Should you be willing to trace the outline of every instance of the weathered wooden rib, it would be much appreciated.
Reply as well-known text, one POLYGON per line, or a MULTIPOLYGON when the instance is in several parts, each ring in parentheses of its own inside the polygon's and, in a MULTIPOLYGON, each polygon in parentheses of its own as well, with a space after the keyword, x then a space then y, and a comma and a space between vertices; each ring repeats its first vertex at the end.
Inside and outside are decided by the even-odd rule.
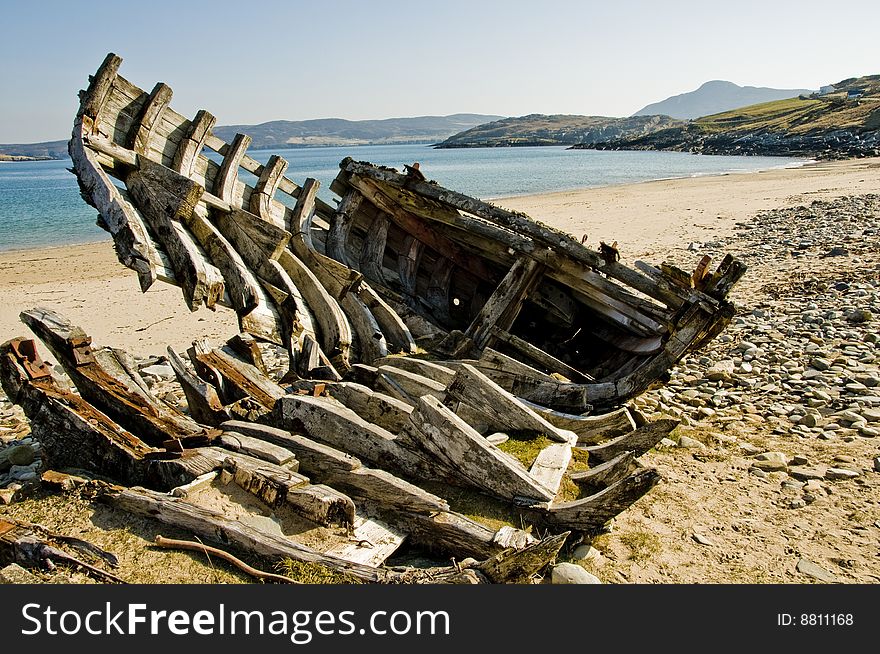
POLYGON ((424 395, 431 395, 436 398, 442 400, 446 397, 446 385, 432 380, 419 374, 391 365, 383 365, 378 368, 379 375, 377 385, 379 389, 390 393, 396 397, 401 390, 405 397, 398 397, 409 403, 424 395))
POLYGON ((413 410, 412 406, 393 397, 370 389, 366 386, 351 382, 341 382, 328 385, 326 389, 329 395, 339 401, 364 419, 377 425, 393 433, 397 433, 402 430, 413 410))
POLYGON ((653 468, 642 468, 599 492, 586 498, 569 502, 550 504, 543 514, 544 521, 562 528, 571 529, 573 524, 584 531, 601 527, 614 517, 626 509, 648 492, 660 479, 660 475, 653 468))
POLYGON ((169 104, 172 96, 172 89, 167 85, 160 82, 155 85, 142 108, 140 115, 134 124, 134 128, 130 137, 130 147, 138 154, 147 154, 156 127, 161 120, 162 116, 169 104))
MULTIPOLYGON (((250 197, 250 211, 268 222, 279 225, 279 221, 273 214, 273 197, 288 166, 288 162, 284 159, 277 155, 272 155, 263 167, 256 185, 250 197)), ((280 224, 283 227, 283 220, 280 224)))
POLYGON ((564 476, 572 459, 572 446, 576 443, 576 438, 573 434, 569 442, 551 444, 541 450, 529 469, 529 473, 532 478, 555 495, 559 490, 564 476))
POLYGON ((386 366, 390 366, 416 374, 442 385, 447 386, 452 382, 455 376, 455 370, 447 367, 442 364, 414 357, 408 357, 390 356, 373 361, 373 365, 379 367, 386 366))
POLYGON ((238 182, 238 171, 243 157, 252 140, 248 135, 237 133, 234 137, 225 154, 219 171, 215 178, 213 189, 214 194, 226 202, 231 202, 235 191, 235 187, 238 182))
POLYGON ((527 358, 542 366, 552 373, 560 374, 572 381, 579 382, 590 382, 595 381, 592 377, 576 369, 528 342, 496 326, 490 330, 491 337, 497 340, 508 344, 527 358))
POLYGON ((589 416, 570 414, 551 410, 524 400, 524 403, 557 427, 571 431, 578 435, 578 445, 590 445, 631 432, 636 429, 636 424, 627 408, 623 407, 601 415, 589 416))
POLYGON ((216 122, 216 118, 206 110, 199 110, 187 129, 184 137, 180 142, 174 157, 172 168, 182 175, 187 177, 191 175, 195 164, 204 146, 207 137, 216 122))
POLYGON ((408 354, 415 353, 417 349, 415 341, 411 332, 399 315, 380 297, 372 287, 365 283, 360 283, 356 292, 358 298, 369 310, 378 324, 385 339, 389 350, 398 353, 408 354))
POLYGON ((341 200, 336 211, 332 214, 326 240, 325 248, 327 255, 351 268, 346 252, 346 243, 351 227, 351 220, 363 197, 356 191, 351 189, 341 200))
POLYGON ((591 486, 607 487, 625 478, 636 469, 638 465, 632 452, 625 452, 586 471, 574 472, 569 474, 570 480, 591 486))
POLYGON ((663 419, 642 426, 629 433, 620 436, 600 445, 588 446, 580 448, 589 453, 590 459, 605 462, 625 452, 630 452, 636 457, 648 451, 680 424, 680 421, 672 419, 663 419))
POLYGON ((390 224, 388 219, 383 216, 374 221, 372 228, 365 238, 365 244, 357 265, 358 269, 362 271, 368 279, 371 279, 383 284, 387 282, 382 271, 388 232, 390 224))
POLYGON ((202 302, 211 309, 224 295, 224 280, 219 270, 207 260, 181 223, 189 219, 204 191, 203 187, 161 165, 142 158, 140 168, 131 172, 126 178, 126 185, 140 208, 142 214, 168 253, 190 309, 195 311, 202 302))
POLYGON ((519 313, 522 303, 540 280, 543 266, 531 259, 519 258, 514 264, 496 288, 492 295, 474 319, 464 334, 476 344, 480 350, 489 343, 493 328, 507 330, 513 323, 519 313))

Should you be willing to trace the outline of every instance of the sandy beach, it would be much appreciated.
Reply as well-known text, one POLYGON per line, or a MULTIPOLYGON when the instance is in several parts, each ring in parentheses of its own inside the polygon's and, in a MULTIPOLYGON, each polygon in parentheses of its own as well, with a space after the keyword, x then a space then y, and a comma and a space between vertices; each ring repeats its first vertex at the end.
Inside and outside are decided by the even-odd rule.
MULTIPOLYGON (((862 159, 759 172, 667 180, 496 200, 496 204, 523 211, 537 219, 580 237, 585 233, 593 247, 601 240, 618 242, 624 261, 645 260, 658 263, 674 249, 687 246, 689 241, 709 241, 730 234, 736 225, 759 210, 805 204, 817 199, 875 192, 880 186, 880 159, 862 159)), ((162 354, 168 344, 182 351, 199 335, 217 341, 238 333, 236 318, 231 310, 187 312, 178 288, 159 282, 145 294, 141 293, 135 274, 117 262, 110 240, 98 243, 45 249, 0 252, 0 338, 5 339, 29 333, 17 316, 23 310, 40 305, 51 306, 88 330, 97 343, 126 348, 139 355, 162 354)))

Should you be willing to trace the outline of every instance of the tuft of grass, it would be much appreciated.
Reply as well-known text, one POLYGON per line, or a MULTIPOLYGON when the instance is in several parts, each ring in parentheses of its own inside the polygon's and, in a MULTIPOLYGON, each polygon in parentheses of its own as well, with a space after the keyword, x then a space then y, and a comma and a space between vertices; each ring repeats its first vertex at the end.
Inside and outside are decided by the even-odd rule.
POLYGON ((442 496, 448 503, 451 509, 479 523, 496 530, 504 526, 508 526, 524 530, 530 533, 534 530, 532 523, 526 520, 513 504, 493 498, 473 490, 449 485, 438 482, 424 482, 419 485, 429 492, 442 496))
POLYGON ((363 583, 357 578, 331 569, 316 563, 304 562, 286 558, 277 565, 280 573, 294 580, 304 584, 358 584, 363 583))
POLYGON ((619 537, 620 542, 630 550, 630 558, 635 561, 644 561, 649 559, 661 550, 661 542, 659 537, 655 533, 645 530, 623 532, 619 537))
POLYGON ((507 432, 510 438, 505 442, 497 446, 504 452, 513 456, 527 469, 531 467, 540 452, 546 447, 554 443, 550 439, 542 435, 536 436, 531 433, 527 433, 507 432))

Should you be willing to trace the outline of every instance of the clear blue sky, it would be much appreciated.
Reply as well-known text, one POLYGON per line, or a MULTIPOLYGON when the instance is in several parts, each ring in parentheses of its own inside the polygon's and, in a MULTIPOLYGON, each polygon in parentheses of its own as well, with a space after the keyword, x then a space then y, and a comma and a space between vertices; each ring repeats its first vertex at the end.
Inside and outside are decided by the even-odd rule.
POLYGON ((358 119, 466 112, 517 115, 532 113, 628 115, 651 102, 693 89, 709 79, 726 79, 739 84, 783 88, 814 88, 852 76, 880 73, 880 1, 789 1, 754 0, 638 2, 634 0, 576 1, 385 0, 237 1, 39 1, 0 0, 0 143, 29 142, 67 138, 77 105, 76 93, 110 50, 124 58, 121 74, 145 89, 162 80, 175 90, 174 108, 188 115, 204 107, 225 124, 331 117, 358 119))

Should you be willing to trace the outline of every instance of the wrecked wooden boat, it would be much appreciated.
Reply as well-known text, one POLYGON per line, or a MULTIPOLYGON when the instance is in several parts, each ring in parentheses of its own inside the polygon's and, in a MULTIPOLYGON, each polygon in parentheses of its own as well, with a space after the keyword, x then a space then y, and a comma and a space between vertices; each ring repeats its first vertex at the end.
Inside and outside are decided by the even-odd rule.
MULTIPOLYGON (((179 286, 189 309, 229 307, 236 315, 241 333, 219 348, 198 339, 185 354, 169 348, 166 359, 185 398, 185 411, 155 398, 129 353, 94 346, 85 332, 48 308, 33 309, 20 316, 66 372, 75 393, 41 361, 34 341, 17 338, 0 347, 0 380, 11 400, 22 405, 53 466, 81 468, 114 482, 100 494, 117 507, 151 516, 245 551, 319 563, 367 581, 400 581, 398 572, 383 564, 404 542, 446 556, 484 560, 470 580, 509 581, 533 576, 557 554, 568 533, 593 534, 650 490, 660 476, 637 460, 677 426, 672 420, 644 424, 623 402, 659 380, 684 354, 722 331, 734 312, 725 297, 745 268, 730 257, 710 274, 706 258, 691 276, 670 266, 627 268, 610 245, 597 252, 540 223, 429 183, 415 165, 403 173, 345 159, 331 188, 341 197, 336 208, 317 198, 318 182, 308 178, 301 187, 283 175, 288 163, 274 155, 263 165, 246 154, 249 138, 239 133, 229 144, 213 135, 214 116, 202 109, 190 120, 170 109, 171 89, 160 82, 148 94, 119 75, 120 58, 110 53, 82 94, 69 149, 84 200, 96 207, 123 264, 137 272, 143 291, 159 280, 179 286), (284 374, 270 375, 261 358, 271 352, 284 356, 284 374), (524 527, 552 535, 537 542, 524 527)), ((432 579, 454 580, 459 571, 435 573, 432 579)))
POLYGON ((637 261, 635 270, 622 264, 616 246, 602 245, 597 251, 535 220, 444 188, 427 180, 416 164, 403 172, 346 159, 331 189, 341 197, 336 208, 315 197, 320 183, 310 178, 300 186, 284 176, 288 162, 274 154, 264 166, 246 154, 250 138, 240 133, 228 144, 212 134, 215 118, 203 109, 190 120, 170 109, 171 88, 159 82, 149 94, 117 74, 121 60, 111 53, 83 93, 69 149, 85 200, 99 209, 102 224, 112 233, 120 261, 138 273, 143 290, 159 279, 181 286, 189 308, 229 306, 237 312, 242 332, 289 347, 293 375, 338 380, 355 363, 369 364, 392 353, 413 354, 417 344, 438 358, 482 358, 488 347, 524 365, 516 370, 485 367, 484 372, 522 398, 569 414, 614 408, 658 382, 688 352, 720 333, 735 313, 726 295, 745 272, 745 266, 728 255, 713 273, 708 257, 690 274, 664 263, 658 268, 637 261))

